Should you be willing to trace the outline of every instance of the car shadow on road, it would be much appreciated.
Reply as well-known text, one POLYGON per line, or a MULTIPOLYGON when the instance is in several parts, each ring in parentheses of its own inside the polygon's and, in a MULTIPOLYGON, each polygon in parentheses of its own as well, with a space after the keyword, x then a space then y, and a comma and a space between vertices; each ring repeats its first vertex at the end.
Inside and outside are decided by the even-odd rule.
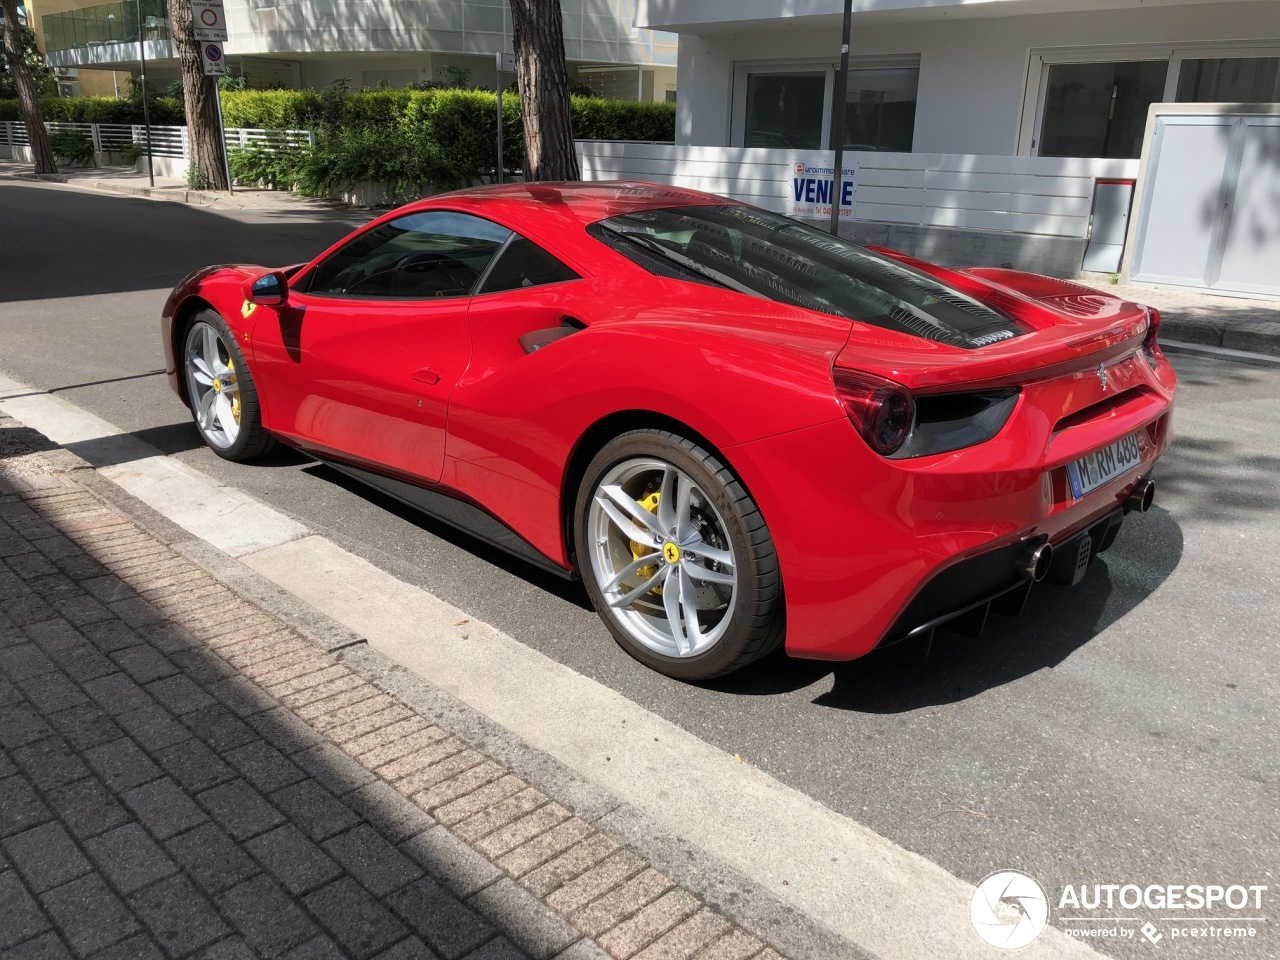
POLYGON ((305 468, 303 472, 338 486, 438 538, 447 542, 536 587, 588 611, 593 609, 585 590, 579 581, 557 576, 449 524, 362 483, 321 462, 305 468))
POLYGON ((1042 584, 1033 590, 1024 611, 1015 619, 992 615, 979 638, 971 638, 940 628, 929 645, 915 642, 892 645, 854 661, 839 663, 793 660, 780 653, 707 686, 728 693, 762 697, 783 694, 813 685, 829 674, 833 681, 831 688, 813 699, 815 705, 864 713, 893 714, 966 700, 1039 671, 1054 668, 1145 601, 1178 566, 1184 549, 1181 527, 1169 512, 1156 506, 1143 517, 1131 516, 1112 549, 1095 560, 1081 583, 1074 588, 1042 584))

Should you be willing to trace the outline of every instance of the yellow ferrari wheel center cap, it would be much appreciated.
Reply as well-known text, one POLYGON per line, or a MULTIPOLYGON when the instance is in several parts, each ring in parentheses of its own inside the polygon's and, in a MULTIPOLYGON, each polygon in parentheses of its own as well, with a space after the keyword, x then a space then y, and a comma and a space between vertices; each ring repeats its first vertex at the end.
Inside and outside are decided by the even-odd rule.
POLYGON ((222 389, 222 383, 220 379, 215 379, 213 382, 213 388, 216 393, 221 393, 222 389))
POLYGON ((680 559, 681 553, 679 548, 674 542, 668 542, 664 545, 663 552, 663 556, 668 563, 674 564, 680 559))

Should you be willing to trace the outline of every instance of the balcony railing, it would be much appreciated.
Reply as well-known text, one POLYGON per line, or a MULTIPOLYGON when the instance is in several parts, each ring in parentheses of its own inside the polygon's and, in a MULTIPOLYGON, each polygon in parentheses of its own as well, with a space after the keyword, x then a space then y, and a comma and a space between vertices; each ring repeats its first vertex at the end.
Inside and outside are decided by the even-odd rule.
POLYGON ((149 41, 170 40, 170 34, 164 0, 122 0, 42 16, 42 24, 47 52, 51 52, 101 46, 106 44, 137 43, 140 38, 149 41))

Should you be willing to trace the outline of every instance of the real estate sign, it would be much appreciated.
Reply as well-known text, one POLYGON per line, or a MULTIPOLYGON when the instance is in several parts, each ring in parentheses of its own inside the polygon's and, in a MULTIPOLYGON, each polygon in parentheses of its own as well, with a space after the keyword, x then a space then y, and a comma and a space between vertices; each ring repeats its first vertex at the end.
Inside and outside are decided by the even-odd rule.
MULTIPOLYGON (((834 165, 832 160, 821 161, 803 160, 795 156, 791 164, 792 174, 788 187, 788 213, 792 216, 814 218, 831 216, 834 184, 834 165)), ((840 193, 840 217, 852 220, 857 178, 857 164, 846 160, 842 166, 840 193)))

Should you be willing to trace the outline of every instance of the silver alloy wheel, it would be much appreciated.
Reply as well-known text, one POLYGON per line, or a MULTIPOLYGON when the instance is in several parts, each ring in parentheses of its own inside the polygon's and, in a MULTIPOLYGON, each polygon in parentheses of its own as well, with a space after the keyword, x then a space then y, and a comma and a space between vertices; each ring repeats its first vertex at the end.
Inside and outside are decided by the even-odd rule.
POLYGON ((689 475, 666 461, 645 458, 627 460, 612 467, 594 490, 588 513, 592 573, 615 621, 622 625, 636 642, 661 655, 681 659, 697 656, 712 648, 728 629, 738 596, 737 564, 725 519, 689 475), (656 494, 658 499, 652 511, 640 502, 656 494))
POLYGON ((220 449, 231 448, 240 433, 240 391, 234 360, 219 331, 206 321, 196 321, 187 333, 184 354, 188 393, 199 429, 207 442, 220 449))

